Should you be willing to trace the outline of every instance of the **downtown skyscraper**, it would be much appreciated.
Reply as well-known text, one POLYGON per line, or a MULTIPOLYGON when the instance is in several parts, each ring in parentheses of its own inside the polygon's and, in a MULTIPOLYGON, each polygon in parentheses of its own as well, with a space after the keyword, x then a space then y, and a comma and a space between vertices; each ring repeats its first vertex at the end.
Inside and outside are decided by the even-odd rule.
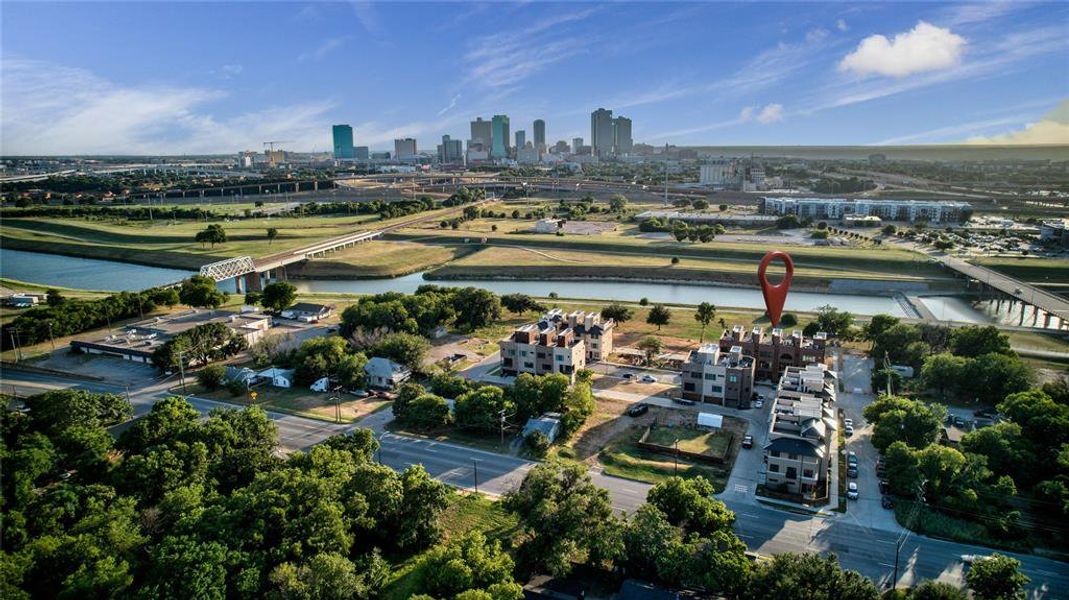
POLYGON ((345 124, 338 124, 333 126, 332 130, 333 144, 333 157, 336 159, 354 159, 353 132, 351 125, 345 124))

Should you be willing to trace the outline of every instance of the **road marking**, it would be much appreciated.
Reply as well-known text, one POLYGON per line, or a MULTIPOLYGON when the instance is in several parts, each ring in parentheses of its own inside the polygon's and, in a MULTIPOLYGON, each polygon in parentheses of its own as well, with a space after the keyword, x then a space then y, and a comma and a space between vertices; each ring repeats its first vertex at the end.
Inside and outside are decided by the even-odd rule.
POLYGON ((742 493, 744 494, 748 492, 748 488, 746 485, 742 484, 735 484, 734 487, 734 491, 738 493, 742 493))

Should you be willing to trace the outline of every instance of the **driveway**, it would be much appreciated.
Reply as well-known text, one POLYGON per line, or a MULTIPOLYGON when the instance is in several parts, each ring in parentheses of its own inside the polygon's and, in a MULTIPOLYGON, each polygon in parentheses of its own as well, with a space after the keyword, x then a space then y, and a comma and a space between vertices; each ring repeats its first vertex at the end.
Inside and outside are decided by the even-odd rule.
POLYGON ((767 442, 769 416, 772 404, 771 400, 775 395, 775 387, 764 384, 754 385, 754 391, 766 398, 762 407, 743 410, 716 408, 715 412, 724 412, 747 420, 749 424, 747 433, 754 438, 753 449, 741 449, 724 490, 719 496, 726 502, 743 502, 749 504, 758 504, 755 493, 758 484, 763 483, 765 468, 763 447, 767 442))
POLYGON ((869 529, 899 532, 903 529, 897 524, 892 510, 883 509, 875 467, 879 454, 871 443, 872 425, 866 422, 861 412, 874 398, 871 389, 872 360, 866 357, 844 352, 842 358, 841 380, 846 391, 838 394, 838 407, 844 409, 845 417, 853 419, 855 435, 846 438, 846 450, 857 453, 859 464, 859 477, 847 480, 858 483, 859 499, 848 501, 847 513, 843 518, 869 529))

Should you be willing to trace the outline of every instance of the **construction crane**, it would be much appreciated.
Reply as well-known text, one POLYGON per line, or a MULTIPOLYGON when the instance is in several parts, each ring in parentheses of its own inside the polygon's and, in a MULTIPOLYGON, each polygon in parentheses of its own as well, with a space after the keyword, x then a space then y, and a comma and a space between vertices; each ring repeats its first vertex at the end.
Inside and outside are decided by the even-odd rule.
POLYGON ((277 140, 273 141, 264 141, 262 146, 268 147, 269 151, 273 152, 275 149, 275 144, 292 143, 292 140, 277 140))

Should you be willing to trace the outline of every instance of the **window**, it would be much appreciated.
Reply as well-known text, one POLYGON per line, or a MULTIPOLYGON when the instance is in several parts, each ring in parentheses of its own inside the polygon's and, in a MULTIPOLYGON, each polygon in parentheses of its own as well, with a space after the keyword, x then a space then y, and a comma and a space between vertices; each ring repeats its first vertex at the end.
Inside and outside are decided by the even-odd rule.
POLYGON ((732 383, 737 383, 738 381, 738 376, 736 375, 730 375, 729 378, 729 382, 732 383))
POLYGON ((546 357, 546 353, 544 352, 537 352, 537 358, 544 358, 546 357))
POLYGON ((769 471, 771 472, 778 473, 780 470, 780 465, 774 463, 769 465, 769 471))
POLYGON ((711 391, 714 393, 722 393, 723 390, 722 386, 721 386, 713 385, 715 386, 711 386, 711 391))
POLYGON ((707 380, 711 381, 715 381, 717 377, 715 373, 706 373, 704 377, 707 380))
POLYGON ((525 357, 528 355, 528 351, 526 350, 521 350, 521 356, 525 357))
POLYGON ((797 479, 797 471, 795 467, 787 467, 785 474, 787 479, 797 479))
POLYGON ((803 469, 803 477, 808 478, 812 478, 814 477, 814 473, 813 471, 809 469, 805 469, 804 471, 803 469))
POLYGON ((533 369, 534 367, 534 363, 525 361, 524 363, 524 367, 526 368, 533 369))
POLYGON ((560 353, 556 355, 556 359, 559 361, 563 361, 567 360, 567 355, 562 353, 560 353))
POLYGON ((776 458, 780 457, 780 452, 778 451, 771 451, 771 455, 776 458))
POLYGON ((685 383, 684 384, 684 390, 687 391, 693 392, 695 388, 694 384, 689 382, 685 383))
POLYGON ((796 455, 790 453, 786 455, 786 458, 789 460, 796 460, 796 455))
POLYGON ((514 349, 509 349, 508 352, 508 356, 515 356, 516 354, 516 350, 514 349))

